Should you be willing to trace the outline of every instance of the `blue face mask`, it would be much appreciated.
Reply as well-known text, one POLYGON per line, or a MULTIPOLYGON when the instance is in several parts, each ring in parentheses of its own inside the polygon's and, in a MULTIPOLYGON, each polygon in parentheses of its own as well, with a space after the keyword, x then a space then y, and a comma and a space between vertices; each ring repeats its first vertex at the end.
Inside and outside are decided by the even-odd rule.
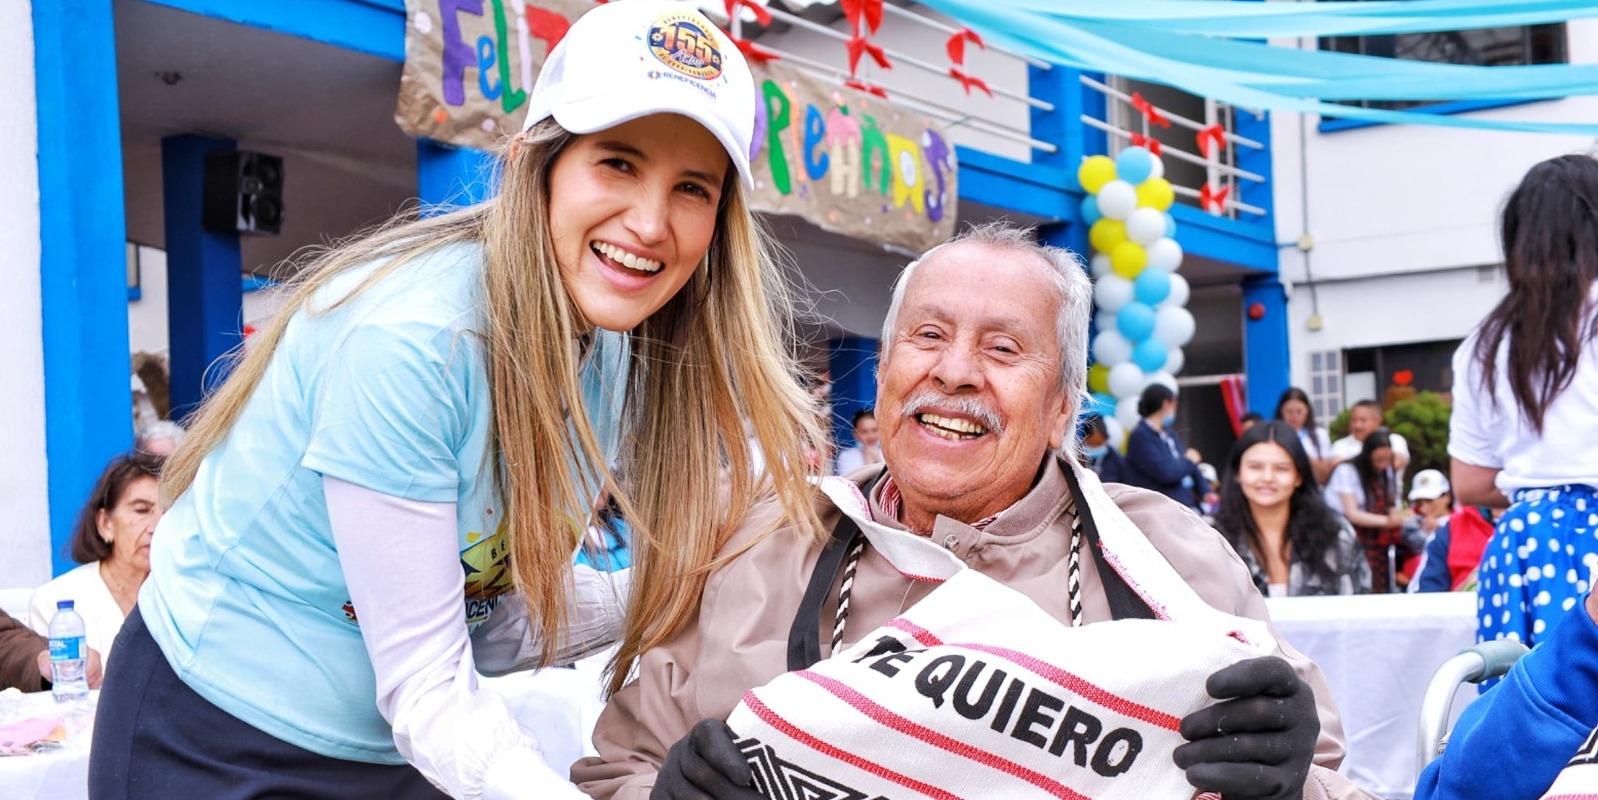
POLYGON ((1096 461, 1104 457, 1108 450, 1108 444, 1102 444, 1098 446, 1084 447, 1082 452, 1090 459, 1096 461))
POLYGON ((1162 426, 1168 428, 1174 425, 1176 421, 1176 415, 1173 413, 1165 415, 1162 419, 1162 426))

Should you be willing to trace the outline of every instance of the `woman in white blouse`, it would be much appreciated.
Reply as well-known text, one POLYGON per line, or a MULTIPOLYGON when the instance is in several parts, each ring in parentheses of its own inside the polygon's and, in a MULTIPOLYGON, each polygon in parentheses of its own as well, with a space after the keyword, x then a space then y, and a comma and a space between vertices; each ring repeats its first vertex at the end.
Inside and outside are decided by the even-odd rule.
POLYGON ((29 627, 45 636, 58 601, 71 599, 86 623, 87 644, 108 660, 117 633, 137 600, 138 592, 150 570, 149 549, 152 535, 162 513, 156 485, 163 459, 150 454, 138 453, 115 457, 102 473, 80 515, 71 540, 71 557, 82 565, 37 588, 30 599, 29 627))

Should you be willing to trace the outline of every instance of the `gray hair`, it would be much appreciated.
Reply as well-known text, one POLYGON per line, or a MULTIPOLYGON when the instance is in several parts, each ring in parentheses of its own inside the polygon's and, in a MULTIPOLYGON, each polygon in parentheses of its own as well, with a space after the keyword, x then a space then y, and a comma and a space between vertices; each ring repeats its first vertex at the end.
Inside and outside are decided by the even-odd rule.
POLYGON ((878 370, 886 367, 903 297, 914 272, 942 249, 959 244, 977 244, 1037 257, 1049 267, 1049 276, 1059 290, 1060 300, 1056 317, 1057 336, 1061 348, 1060 385, 1072 407, 1077 407, 1086 393, 1089 319, 1092 307, 1092 286, 1081 259, 1069 249, 1042 244, 1037 240, 1034 228, 1017 226, 1002 221, 974 225, 947 241, 932 248, 905 267, 896 280, 883 328, 878 370))

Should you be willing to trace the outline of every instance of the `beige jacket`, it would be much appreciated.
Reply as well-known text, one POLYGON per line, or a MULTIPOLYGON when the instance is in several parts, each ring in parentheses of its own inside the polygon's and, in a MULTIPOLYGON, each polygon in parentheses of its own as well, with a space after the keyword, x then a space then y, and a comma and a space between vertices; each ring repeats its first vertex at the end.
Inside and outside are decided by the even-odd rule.
MULTIPOLYGON (((766 537, 708 579, 697 615, 674 638, 642 655, 636 679, 623 688, 604 709, 593 735, 598 754, 573 765, 572 779, 593 798, 646 799, 668 749, 702 718, 725 719, 746 692, 785 672, 788 633, 821 547, 800 542, 787 530, 766 537)), ((1023 593, 1062 623, 1070 624, 1066 579, 1070 535, 1069 494, 1060 464, 1051 460, 1033 491, 982 530, 939 516, 931 538, 964 559, 968 565, 1023 593)), ((1267 620, 1267 609, 1242 561, 1219 534, 1188 509, 1157 493, 1110 483, 1107 493, 1206 602, 1232 614, 1267 620)), ((935 585, 904 579, 882 556, 869 547, 859 563, 844 640, 847 647, 935 589, 935 585)), ((1341 724, 1328 687, 1318 667, 1280 638, 1273 628, 1282 653, 1314 691, 1320 708, 1321 730, 1315 762, 1303 795, 1308 800, 1368 797, 1349 780, 1335 772, 1345 752, 1341 724)), ((1081 573, 1084 623, 1107 621, 1111 616, 1091 554, 1085 547, 1081 573)), ((779 509, 769 503, 756 509, 727 547, 739 547, 772 526, 779 509)), ((828 651, 837 587, 821 615, 823 655, 828 651)), ((830 529, 841 514, 823 498, 822 522, 830 529)), ((873 519, 902 529, 871 497, 873 519)), ((850 475, 863 485, 882 470, 878 467, 850 475)))

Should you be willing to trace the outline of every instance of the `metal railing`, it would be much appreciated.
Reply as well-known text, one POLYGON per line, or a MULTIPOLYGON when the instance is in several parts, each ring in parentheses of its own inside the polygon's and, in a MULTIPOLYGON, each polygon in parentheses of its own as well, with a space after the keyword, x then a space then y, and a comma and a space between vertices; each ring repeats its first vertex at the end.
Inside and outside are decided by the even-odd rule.
MULTIPOLYGON (((1161 141, 1161 156, 1204 168, 1204 182, 1196 187, 1172 179, 1172 188, 1177 195, 1195 200, 1224 192, 1224 199, 1203 210, 1232 218, 1245 214, 1262 217, 1268 213, 1266 209, 1243 202, 1237 198, 1240 183, 1263 185, 1267 182, 1266 176, 1238 167, 1238 149, 1264 151, 1266 144, 1236 133, 1233 124, 1238 109, 1206 98, 1204 102, 1204 120, 1196 120, 1163 108, 1153 107, 1157 113, 1171 124, 1191 131, 1195 136, 1193 150, 1189 151, 1168 141, 1161 141), (1197 137, 1200 131, 1214 130, 1218 124, 1220 133, 1219 141, 1207 149, 1198 146, 1197 137)), ((1085 114, 1080 118, 1083 124, 1106 133, 1110 137, 1112 155, 1141 138, 1153 138, 1151 116, 1139 110, 1132 94, 1111 83, 1102 82, 1085 74, 1080 77, 1081 84, 1106 96, 1105 120, 1085 114)))

